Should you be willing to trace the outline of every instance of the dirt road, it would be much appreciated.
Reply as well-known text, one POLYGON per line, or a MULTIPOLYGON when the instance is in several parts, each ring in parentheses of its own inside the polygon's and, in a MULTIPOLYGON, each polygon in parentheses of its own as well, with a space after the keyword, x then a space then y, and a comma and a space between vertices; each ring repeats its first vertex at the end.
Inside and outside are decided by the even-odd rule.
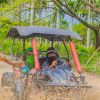
MULTIPOLYGON (((100 76, 89 74, 85 73, 86 79, 89 85, 91 85, 93 88, 87 91, 89 92, 87 93, 85 99, 79 99, 82 100, 100 100, 100 76)), ((0 78, 3 72, 13 71, 12 70, 12 68, 10 67, 13 67, 3 62, 0 62, 0 78)), ((0 100, 11 100, 13 99, 8 96, 9 97, 7 97, 3 95, 5 93, 0 86, 0 100)), ((40 100, 42 99, 37 96, 35 96, 31 98, 33 99, 31 100, 40 100)), ((64 99, 55 99, 58 100, 64 100, 64 99)), ((75 99, 69 99, 72 100, 77 100, 75 99)), ((65 100, 68 100, 66 98, 65 100)), ((43 93, 42 96, 44 95, 43 93)))

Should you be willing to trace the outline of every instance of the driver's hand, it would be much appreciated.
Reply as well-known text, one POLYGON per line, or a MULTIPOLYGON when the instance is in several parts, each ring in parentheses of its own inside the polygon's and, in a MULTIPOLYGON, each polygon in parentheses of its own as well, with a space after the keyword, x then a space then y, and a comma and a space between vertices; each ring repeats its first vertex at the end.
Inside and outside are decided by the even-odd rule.
POLYGON ((50 68, 54 68, 57 64, 57 60, 54 60, 50 66, 50 68))
POLYGON ((64 61, 62 65, 63 66, 69 63, 66 61, 64 61))

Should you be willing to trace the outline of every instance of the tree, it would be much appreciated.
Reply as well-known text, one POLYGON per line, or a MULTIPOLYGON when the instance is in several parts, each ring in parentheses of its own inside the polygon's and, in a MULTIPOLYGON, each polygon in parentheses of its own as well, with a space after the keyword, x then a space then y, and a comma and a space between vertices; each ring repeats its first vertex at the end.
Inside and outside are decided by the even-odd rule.
MULTIPOLYGON (((84 25, 94 31, 96 39, 96 46, 94 47, 98 48, 100 45, 100 28, 99 17, 100 13, 95 12, 95 16, 97 20, 95 25, 94 23, 93 25, 92 25, 87 22, 87 20, 84 20, 84 18, 81 18, 78 13, 78 11, 79 11, 81 6, 83 5, 81 1, 79 0, 75 1, 77 0, 52 0, 58 8, 59 10, 73 17, 83 24, 84 25)), ((86 13, 85 17, 86 19, 87 18, 87 14, 86 13)))
MULTIPOLYGON (((92 3, 89 1, 89 2, 86 0, 81 0, 81 2, 88 6, 93 10, 94 10, 98 13, 100 13, 100 8, 96 7, 96 4, 92 3)), ((97 1, 100 5, 100 0, 96 0, 97 1)))
POLYGON ((34 0, 31 0, 31 7, 30 20, 30 25, 33 25, 33 21, 34 9, 34 0))
POLYGON ((3 3, 8 3, 8 0, 0 0, 0 4, 3 3))
MULTIPOLYGON (((90 32, 90 28, 87 28, 87 45, 85 46, 90 47, 90 43, 91 37, 90 32)), ((88 15, 87 19, 88 17, 87 21, 89 25, 91 22, 91 13, 90 9, 91 11, 90 6, 88 6, 88 15)), ((90 0, 89 0, 89 4, 90 2, 90 0)))

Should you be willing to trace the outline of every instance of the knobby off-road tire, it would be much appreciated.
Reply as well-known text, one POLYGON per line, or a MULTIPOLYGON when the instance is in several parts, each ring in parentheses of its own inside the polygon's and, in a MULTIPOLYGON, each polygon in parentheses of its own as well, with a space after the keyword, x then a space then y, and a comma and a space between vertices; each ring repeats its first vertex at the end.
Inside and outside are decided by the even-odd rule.
POLYGON ((7 88, 11 89, 12 93, 13 91, 14 100, 28 100, 28 97, 31 89, 30 86, 29 86, 27 81, 19 78, 20 77, 18 77, 12 72, 6 72, 2 74, 1 81, 1 86, 4 87, 6 86, 7 88))
POLYGON ((29 100, 29 96, 31 91, 31 86, 24 80, 18 79, 14 81, 13 87, 12 90, 13 88, 13 92, 15 99, 16 100, 29 100))
POLYGON ((1 81, 1 85, 2 87, 7 86, 9 87, 12 86, 13 83, 15 78, 15 74, 11 72, 6 72, 2 74, 1 81))

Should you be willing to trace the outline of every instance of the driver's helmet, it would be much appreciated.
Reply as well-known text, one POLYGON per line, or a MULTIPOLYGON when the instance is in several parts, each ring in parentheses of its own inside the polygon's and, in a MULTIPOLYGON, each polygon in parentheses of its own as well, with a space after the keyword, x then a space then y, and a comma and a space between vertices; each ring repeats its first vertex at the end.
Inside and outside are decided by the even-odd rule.
POLYGON ((53 53, 55 54, 58 59, 59 56, 57 51, 54 47, 50 47, 48 48, 46 54, 47 52, 47 56, 48 58, 48 54, 53 53))
POLYGON ((29 53, 27 52, 32 52, 32 48, 30 47, 26 49, 25 50, 25 54, 29 53))

